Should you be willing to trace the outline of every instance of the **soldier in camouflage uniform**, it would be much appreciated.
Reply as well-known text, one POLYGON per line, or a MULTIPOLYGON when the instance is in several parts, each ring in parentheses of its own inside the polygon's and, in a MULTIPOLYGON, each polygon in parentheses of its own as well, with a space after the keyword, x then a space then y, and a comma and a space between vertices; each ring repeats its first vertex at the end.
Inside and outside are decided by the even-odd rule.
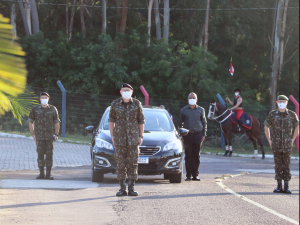
POLYGON ((279 95, 277 98, 278 109, 270 112, 265 122, 264 121, 265 129, 265 133, 271 147, 273 151, 275 166, 275 178, 278 184, 276 189, 272 192, 277 193, 284 193, 291 194, 291 191, 289 189, 289 181, 291 180, 290 165, 291 153, 293 144, 299 133, 299 121, 296 113, 286 108, 289 99, 283 95, 279 95), (295 128, 294 135, 291 134, 294 126, 295 128), (282 189, 282 180, 284 180, 284 189, 282 189), (270 136, 269 129, 271 126, 271 139, 270 136))
POLYGON ((127 195, 126 188, 126 184, 125 182, 127 174, 129 180, 128 185, 128 195, 137 197, 138 193, 134 191, 134 184, 137 179, 138 175, 138 164, 139 150, 138 146, 142 144, 143 138, 144 127, 145 121, 143 112, 141 102, 131 97, 133 89, 129 84, 124 83, 121 88, 121 92, 122 98, 117 99, 112 102, 110 111, 109 120, 109 127, 111 136, 115 149, 115 158, 117 165, 117 178, 119 181, 121 188, 116 195, 121 196, 127 195))
POLYGON ((53 140, 57 140, 60 127, 60 121, 57 109, 53 105, 47 105, 50 97, 48 93, 44 92, 40 94, 41 105, 36 106, 31 109, 28 120, 29 124, 29 128, 32 136, 35 141, 37 146, 38 160, 38 166, 41 173, 35 179, 47 179, 51 180, 55 179, 51 175, 51 169, 53 161, 53 140), (46 165, 46 177, 44 171, 45 163, 46 165), (54 134, 53 129, 55 126, 55 136, 54 134), (46 159, 45 161, 44 155, 46 155, 46 159))

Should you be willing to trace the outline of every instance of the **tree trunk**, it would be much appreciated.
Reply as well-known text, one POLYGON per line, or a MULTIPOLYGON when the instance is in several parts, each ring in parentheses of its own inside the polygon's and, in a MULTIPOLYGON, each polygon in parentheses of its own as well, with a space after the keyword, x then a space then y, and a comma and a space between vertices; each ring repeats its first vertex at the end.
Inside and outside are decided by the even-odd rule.
MULTIPOLYGON (((273 10, 272 15, 272 20, 273 18, 272 24, 272 28, 271 41, 270 46, 271 44, 270 51, 270 59, 271 63, 273 59, 274 43, 275 33, 276 22, 277 14, 277 10, 273 10)), ((275 0, 274 3, 273 7, 276 8, 278 5, 278 0, 275 0)))
POLYGON ((281 33, 280 38, 281 38, 280 45, 280 57, 279 74, 279 79, 281 79, 281 75, 283 68, 284 48, 285 50, 284 41, 285 32, 286 20, 287 9, 289 1, 290 0, 285 0, 285 2, 283 18, 281 33))
POLYGON ((165 42, 168 42, 169 34, 169 23, 170 15, 169 0, 164 0, 164 24, 163 37, 165 42))
POLYGON ((25 8, 26 16, 28 27, 30 34, 30 35, 32 34, 31 19, 31 13, 30 0, 24 0, 25 4, 25 8))
POLYGON ((208 31, 209 17, 210 1, 211 0, 207 0, 206 16, 205 17, 205 27, 204 42, 204 51, 206 52, 208 48, 208 39, 209 35, 208 31))
POLYGON ((118 18, 116 22, 116 33, 119 33, 120 31, 121 22, 122 12, 122 4, 121 0, 116 0, 116 8, 117 6, 116 10, 118 18))
POLYGON ((271 99, 270 97, 271 105, 272 109, 276 109, 276 105, 277 87, 278 74, 279 64, 279 38, 281 34, 281 26, 283 15, 284 4, 284 0, 279 0, 278 5, 277 12, 276 25, 275 29, 274 48, 273 61, 271 79, 270 91, 271 99))
POLYGON ((14 40, 17 36, 16 23, 16 13, 15 4, 14 0, 11 4, 11 9, 10 14, 11 24, 13 27, 12 31, 13 33, 13 38, 14 40))
POLYGON ((148 42, 148 46, 150 46, 151 38, 151 17, 153 2, 155 0, 151 0, 149 1, 148 12, 148 33, 149 37, 148 42))
POLYGON ((86 21, 87 27, 86 25, 87 33, 87 34, 92 33, 93 29, 93 17, 94 7, 92 7, 94 5, 95 1, 91 0, 87 0, 86 3, 86 10, 89 16, 90 20, 86 21), (87 7, 90 6, 91 6, 91 7, 87 7))
POLYGON ((71 14, 70 24, 69 33, 69 40, 67 41, 70 41, 72 37, 72 32, 74 20, 75 10, 76 10, 76 6, 75 6, 77 2, 77 0, 73 0, 73 4, 71 14))
POLYGON ((106 17, 107 1, 109 0, 102 0, 102 24, 101 31, 102 33, 106 33, 107 23, 106 17))
POLYGON ((32 15, 32 20, 33 34, 35 34, 39 32, 39 21, 37 8, 36 4, 36 0, 30 0, 31 11, 32 15))
POLYGON ((31 33, 30 32, 28 25, 26 14, 23 4, 22 0, 18 0, 19 6, 21 13, 24 26, 24 27, 26 34, 27 37, 30 36, 31 33))
POLYGON ((156 39, 159 40, 161 39, 161 25, 159 11, 159 2, 158 0, 154 0, 154 12, 155 16, 156 32, 156 39))
POLYGON ((86 36, 86 30, 84 18, 84 8, 85 10, 83 0, 80 0, 80 15, 81 29, 82 37, 85 38, 86 36))
POLYGON ((199 36, 199 46, 202 46, 203 44, 203 39, 205 28, 205 24, 204 24, 201 30, 201 32, 199 36))
POLYGON ((124 33, 125 35, 126 28, 127 16, 128 10, 128 6, 129 0, 123 0, 122 13, 121 21, 120 26, 120 33, 124 33))
POLYGON ((69 34, 69 0, 66 0, 66 33, 68 37, 69 34))

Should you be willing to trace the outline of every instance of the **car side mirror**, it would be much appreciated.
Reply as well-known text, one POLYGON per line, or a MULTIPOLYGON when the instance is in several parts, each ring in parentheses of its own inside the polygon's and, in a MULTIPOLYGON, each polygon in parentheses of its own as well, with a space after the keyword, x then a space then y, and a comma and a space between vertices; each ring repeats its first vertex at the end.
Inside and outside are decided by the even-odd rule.
POLYGON ((179 128, 179 132, 181 136, 186 136, 189 132, 190 131, 184 128, 179 128))
POLYGON ((86 133, 93 133, 94 127, 95 126, 89 126, 85 128, 86 133))

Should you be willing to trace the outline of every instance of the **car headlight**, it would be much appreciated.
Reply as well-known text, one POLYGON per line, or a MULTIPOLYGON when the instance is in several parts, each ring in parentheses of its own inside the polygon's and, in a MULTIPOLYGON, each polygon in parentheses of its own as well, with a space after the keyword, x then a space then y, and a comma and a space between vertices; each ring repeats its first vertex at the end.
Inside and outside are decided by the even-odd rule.
POLYGON ((166 151, 175 149, 179 149, 181 144, 180 141, 173 141, 175 142, 171 142, 167 144, 164 146, 163 151, 166 151))
POLYGON ((101 139, 97 138, 96 139, 96 145, 100 148, 105 148, 111 150, 113 150, 113 145, 101 139))

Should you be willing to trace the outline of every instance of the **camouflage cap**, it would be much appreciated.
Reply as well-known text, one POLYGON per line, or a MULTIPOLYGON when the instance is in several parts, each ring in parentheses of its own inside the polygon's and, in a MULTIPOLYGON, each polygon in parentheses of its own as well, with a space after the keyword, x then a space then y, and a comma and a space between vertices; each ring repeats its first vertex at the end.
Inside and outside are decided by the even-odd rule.
POLYGON ((287 96, 283 95, 279 95, 277 98, 277 100, 289 100, 287 96))

